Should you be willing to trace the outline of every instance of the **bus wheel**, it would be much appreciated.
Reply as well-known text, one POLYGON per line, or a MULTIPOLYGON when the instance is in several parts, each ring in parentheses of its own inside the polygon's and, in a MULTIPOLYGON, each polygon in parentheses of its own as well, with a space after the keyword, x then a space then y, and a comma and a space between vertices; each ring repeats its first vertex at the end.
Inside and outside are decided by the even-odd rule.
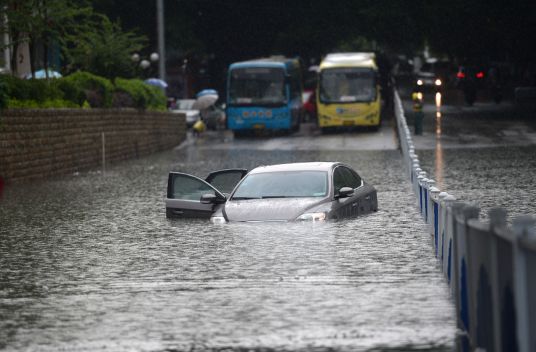
POLYGON ((321 130, 322 134, 327 134, 331 133, 332 129, 328 127, 321 127, 321 130))

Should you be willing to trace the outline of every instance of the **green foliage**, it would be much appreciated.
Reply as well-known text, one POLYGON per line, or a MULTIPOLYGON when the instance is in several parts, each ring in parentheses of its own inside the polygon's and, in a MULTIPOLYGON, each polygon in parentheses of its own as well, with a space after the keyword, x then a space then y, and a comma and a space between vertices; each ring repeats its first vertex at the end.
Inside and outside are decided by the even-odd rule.
POLYGON ((65 57, 71 62, 71 68, 90 72, 111 79, 118 77, 133 77, 136 72, 136 64, 132 62, 131 57, 133 53, 138 52, 142 50, 146 41, 145 36, 139 36, 132 31, 122 31, 120 24, 111 22, 106 16, 100 16, 98 22, 93 29, 82 33, 78 33, 72 36, 67 40, 68 44, 64 48, 65 57))
POLYGON ((33 100, 38 103, 42 103, 46 100, 63 99, 63 92, 55 86, 50 81, 44 80, 24 80, 8 75, 0 75, 0 82, 6 86, 6 92, 9 98, 20 100, 33 100))
POLYGON ((86 95, 84 90, 75 80, 67 78, 60 78, 58 79, 51 80, 51 86, 52 86, 61 91, 63 95, 63 99, 72 102, 80 107, 86 100, 86 95))
POLYGON ((17 48, 21 43, 28 42, 30 49, 30 63, 33 71, 36 67, 38 48, 45 51, 43 66, 48 69, 47 52, 52 45, 59 43, 62 47, 67 43, 63 40, 95 28, 95 15, 87 0, 55 0, 51 1, 35 0, 0 0, 0 6, 9 26, 0 28, 2 33, 8 32, 11 42, 6 44, 12 47, 12 64, 15 64, 17 48))
POLYGON ((147 97, 147 109, 152 110, 160 110, 164 111, 167 107, 167 99, 165 94, 160 88, 146 84, 144 84, 143 88, 147 97))
POLYGON ((47 108, 79 108, 80 106, 70 101, 61 99, 48 99, 41 102, 31 99, 24 100, 14 99, 8 99, 7 103, 7 107, 12 108, 40 109, 47 108))
POLYGON ((162 90, 156 87, 149 85, 138 79, 130 79, 130 80, 118 78, 115 81, 115 86, 116 90, 114 94, 114 107, 134 107, 138 109, 165 110, 166 106, 166 97, 162 90))
POLYGON ((166 110, 166 97, 161 89, 149 85, 138 79, 127 79, 117 78, 114 85, 107 79, 85 72, 78 72, 69 76, 48 80, 38 80, 34 79, 24 80, 8 75, 0 75, 0 100, 3 91, 5 94, 7 107, 12 108, 107 108, 111 107, 162 110, 166 110))
POLYGON ((7 105, 8 96, 7 93, 7 88, 6 84, 2 81, 0 81, 0 110, 3 110, 7 105))
POLYGON ((126 79, 116 78, 115 82, 115 87, 114 102, 113 106, 121 108, 124 107, 133 106, 139 109, 142 109, 146 107, 148 98, 143 86, 147 86, 143 81, 136 79, 132 79, 128 80, 126 79))
POLYGON ((63 78, 63 79, 74 85, 85 92, 85 100, 87 100, 92 107, 99 108, 107 108, 112 106, 113 85, 108 79, 86 72, 77 72, 63 78))

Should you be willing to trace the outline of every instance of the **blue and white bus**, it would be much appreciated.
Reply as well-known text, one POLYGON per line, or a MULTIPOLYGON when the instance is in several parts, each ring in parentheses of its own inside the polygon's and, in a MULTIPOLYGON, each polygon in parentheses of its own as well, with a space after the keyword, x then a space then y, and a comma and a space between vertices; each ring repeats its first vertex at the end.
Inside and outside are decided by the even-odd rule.
POLYGON ((227 82, 227 94, 226 105, 227 127, 234 132, 235 136, 241 136, 256 130, 280 130, 290 132, 299 130, 301 116, 303 112, 301 71, 299 60, 280 57, 271 57, 269 58, 234 63, 229 66, 227 82))

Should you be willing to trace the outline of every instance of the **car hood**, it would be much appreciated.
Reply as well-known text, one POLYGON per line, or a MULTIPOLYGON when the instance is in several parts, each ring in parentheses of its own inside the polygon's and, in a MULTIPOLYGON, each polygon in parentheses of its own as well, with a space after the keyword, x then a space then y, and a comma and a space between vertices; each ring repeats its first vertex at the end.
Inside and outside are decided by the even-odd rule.
POLYGON ((228 201, 225 205, 223 211, 228 221, 289 221, 293 220, 310 209, 322 203, 329 202, 326 198, 320 198, 312 197, 310 198, 274 198, 264 199, 236 200, 228 201))
POLYGON ((437 75, 435 73, 431 72, 419 72, 417 76, 423 78, 433 78, 437 75))

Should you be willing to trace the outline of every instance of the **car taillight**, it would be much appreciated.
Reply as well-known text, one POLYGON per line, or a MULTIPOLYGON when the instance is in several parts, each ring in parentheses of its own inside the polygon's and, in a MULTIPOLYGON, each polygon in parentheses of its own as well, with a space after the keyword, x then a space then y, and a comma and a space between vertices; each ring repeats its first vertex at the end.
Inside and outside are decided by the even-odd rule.
POLYGON ((465 74, 462 72, 458 72, 456 76, 456 77, 461 79, 465 78, 465 74))
POLYGON ((481 71, 477 73, 476 76, 476 77, 480 79, 483 78, 484 78, 484 73, 481 71))

